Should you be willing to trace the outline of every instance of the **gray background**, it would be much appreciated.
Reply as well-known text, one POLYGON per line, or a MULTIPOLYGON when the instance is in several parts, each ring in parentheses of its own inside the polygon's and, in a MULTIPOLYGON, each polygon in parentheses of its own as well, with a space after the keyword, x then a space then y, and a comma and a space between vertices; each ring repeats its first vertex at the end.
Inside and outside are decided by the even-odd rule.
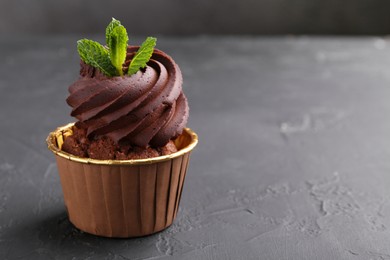
POLYGON ((42 34, 51 33, 101 33, 112 17, 120 19, 131 34, 165 34, 182 35, 205 34, 386 34, 390 32, 390 1, 386 0, 242 0, 148 0, 144 1, 126 0, 70 0, 64 1, 42 0, 0 0, 0 33, 38 33, 42 34))
MULTIPOLYGON (((77 78, 78 57, 74 44, 78 37, 62 36, 48 37, 19 37, 0 39, 0 57, 5 57, 0 64, 0 259, 58 259, 106 259, 110 260, 139 259, 227 259, 242 260, 261 259, 290 260, 337 259, 386 260, 390 258, 390 41, 377 38, 328 38, 200 37, 184 38, 159 37, 159 47, 173 56, 183 71, 185 92, 189 100, 190 112, 189 126, 198 133, 200 142, 192 154, 177 218, 171 227, 156 235, 134 239, 105 239, 86 234, 73 227, 67 218, 54 156, 47 148, 44 140, 50 131, 73 120, 69 115, 70 109, 65 102, 68 86, 77 78)), ((100 42, 104 38, 95 36, 100 42)))
MULTIPOLYGON (((390 120, 390 40, 385 38, 363 37, 266 37, 234 35, 190 36, 196 34, 387 34, 390 30, 388 1, 373 0, 323 1, 314 0, 204 1, 105 1, 98 1, 0 0, 0 189, 0 259, 75 259, 107 259, 112 260, 135 259, 293 259, 297 260, 328 259, 390 259, 390 120), (120 19, 131 34, 158 34, 186 35, 158 37, 158 47, 171 55, 181 67, 184 78, 184 89, 190 104, 189 126, 199 134, 200 142, 192 155, 177 219, 167 230, 148 237, 131 239, 107 239, 89 235, 74 228, 67 218, 54 156, 48 150, 44 141, 50 131, 73 120, 69 115, 70 109, 65 102, 68 86, 77 78, 79 58, 74 43, 83 36, 103 42, 104 29, 112 16, 120 19), (146 19, 143 10, 148 10, 146 19)), ((139 43, 144 37, 134 37, 134 42, 139 43)))

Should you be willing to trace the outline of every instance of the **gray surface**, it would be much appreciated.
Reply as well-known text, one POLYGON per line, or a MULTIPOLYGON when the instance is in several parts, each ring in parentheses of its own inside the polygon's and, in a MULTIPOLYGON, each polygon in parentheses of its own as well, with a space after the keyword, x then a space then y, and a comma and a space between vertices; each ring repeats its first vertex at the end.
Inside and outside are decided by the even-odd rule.
POLYGON ((177 219, 171 227, 157 235, 136 239, 104 239, 85 234, 72 227, 66 216, 54 157, 46 148, 44 140, 49 131, 70 121, 69 108, 65 103, 68 85, 77 78, 78 62, 74 44, 77 38, 58 37, 54 38, 17 38, 0 40, 0 77, 1 103, 0 123, 0 259, 157 259, 171 257, 178 259, 390 259, 390 42, 372 38, 189 38, 185 39, 159 38, 159 47, 172 55, 182 68, 185 80, 185 91, 189 99, 191 110, 189 125, 200 135, 200 143, 193 154, 177 219))
POLYGON ((150 0, 146 1, 132 0, 55 0, 0 0, 0 33, 13 33, 17 32, 30 33, 102 33, 112 16, 121 20, 130 34, 164 34, 183 35, 206 34, 390 34, 390 17, 388 13, 390 2, 386 0, 242 0, 179 0, 150 0))

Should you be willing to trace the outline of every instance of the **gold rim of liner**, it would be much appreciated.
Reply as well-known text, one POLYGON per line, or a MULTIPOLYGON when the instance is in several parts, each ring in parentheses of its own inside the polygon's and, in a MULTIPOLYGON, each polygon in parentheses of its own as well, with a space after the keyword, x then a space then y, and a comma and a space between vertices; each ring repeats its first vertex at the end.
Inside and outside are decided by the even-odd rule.
POLYGON ((71 135, 70 129, 75 123, 70 123, 64 126, 59 127, 54 131, 50 133, 46 140, 49 149, 55 154, 66 159, 77 162, 89 164, 108 165, 132 165, 149 164, 153 163, 166 161, 183 155, 191 151, 197 145, 198 141, 198 135, 189 128, 184 128, 184 130, 191 138, 190 144, 176 152, 171 154, 167 155, 144 159, 122 160, 102 160, 80 157, 70 154, 61 150, 57 145, 56 137, 63 139, 63 136, 71 135))

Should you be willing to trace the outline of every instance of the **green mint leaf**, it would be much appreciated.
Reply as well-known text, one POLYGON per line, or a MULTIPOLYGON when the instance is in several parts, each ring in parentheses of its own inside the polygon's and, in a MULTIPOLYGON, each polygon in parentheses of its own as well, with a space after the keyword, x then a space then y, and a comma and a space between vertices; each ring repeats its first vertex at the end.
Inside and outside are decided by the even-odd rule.
POLYGON ((111 47, 109 45, 109 37, 111 34, 113 29, 119 26, 121 26, 121 25, 120 21, 119 21, 114 18, 112 18, 112 21, 110 23, 106 28, 106 35, 105 33, 106 38, 106 42, 107 46, 111 47))
POLYGON ((110 35, 108 35, 108 40, 107 44, 109 48, 109 54, 112 65, 116 68, 118 74, 122 76, 123 75, 123 71, 122 66, 125 61, 127 52, 127 47, 128 37, 127 32, 124 26, 120 25, 116 27, 115 27, 110 31, 110 35))
POLYGON ((112 65, 110 60, 109 53, 107 49, 97 42, 91 40, 85 39, 77 41, 77 48, 81 59, 87 64, 98 69, 106 75, 109 76, 116 76, 117 74, 116 68, 112 65))
POLYGON ((140 68, 144 68, 151 57, 153 53, 154 49, 154 47, 156 44, 157 39, 152 37, 148 37, 142 44, 131 61, 129 67, 128 71, 128 75, 132 75, 136 73, 140 68))

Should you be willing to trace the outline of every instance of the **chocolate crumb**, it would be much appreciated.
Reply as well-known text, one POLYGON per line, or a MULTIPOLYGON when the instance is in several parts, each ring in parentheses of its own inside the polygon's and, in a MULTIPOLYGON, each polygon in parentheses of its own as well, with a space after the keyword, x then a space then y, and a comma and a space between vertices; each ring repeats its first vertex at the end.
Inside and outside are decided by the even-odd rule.
POLYGON ((76 138, 72 136, 67 136, 69 137, 66 137, 62 146, 62 150, 80 157, 87 157, 87 153, 86 152, 79 143, 76 138))
POLYGON ((172 154, 173 153, 177 151, 177 149, 173 141, 168 142, 165 146, 164 146, 157 149, 159 153, 161 156, 166 155, 172 154))
POLYGON ((92 141, 88 148, 88 152, 89 158, 103 160, 108 159, 112 160, 115 159, 115 153, 116 149, 115 144, 112 140, 106 137, 105 137, 92 141))
POLYGON ((178 151, 173 141, 171 139, 165 146, 154 148, 149 146, 144 148, 132 146, 124 140, 117 145, 113 140, 106 136, 96 137, 89 139, 86 134, 87 134, 85 129, 74 126, 72 129, 73 133, 71 136, 65 137, 64 143, 62 147, 62 150, 71 154, 81 157, 104 160, 118 160, 141 159, 145 159, 171 154, 178 151))

